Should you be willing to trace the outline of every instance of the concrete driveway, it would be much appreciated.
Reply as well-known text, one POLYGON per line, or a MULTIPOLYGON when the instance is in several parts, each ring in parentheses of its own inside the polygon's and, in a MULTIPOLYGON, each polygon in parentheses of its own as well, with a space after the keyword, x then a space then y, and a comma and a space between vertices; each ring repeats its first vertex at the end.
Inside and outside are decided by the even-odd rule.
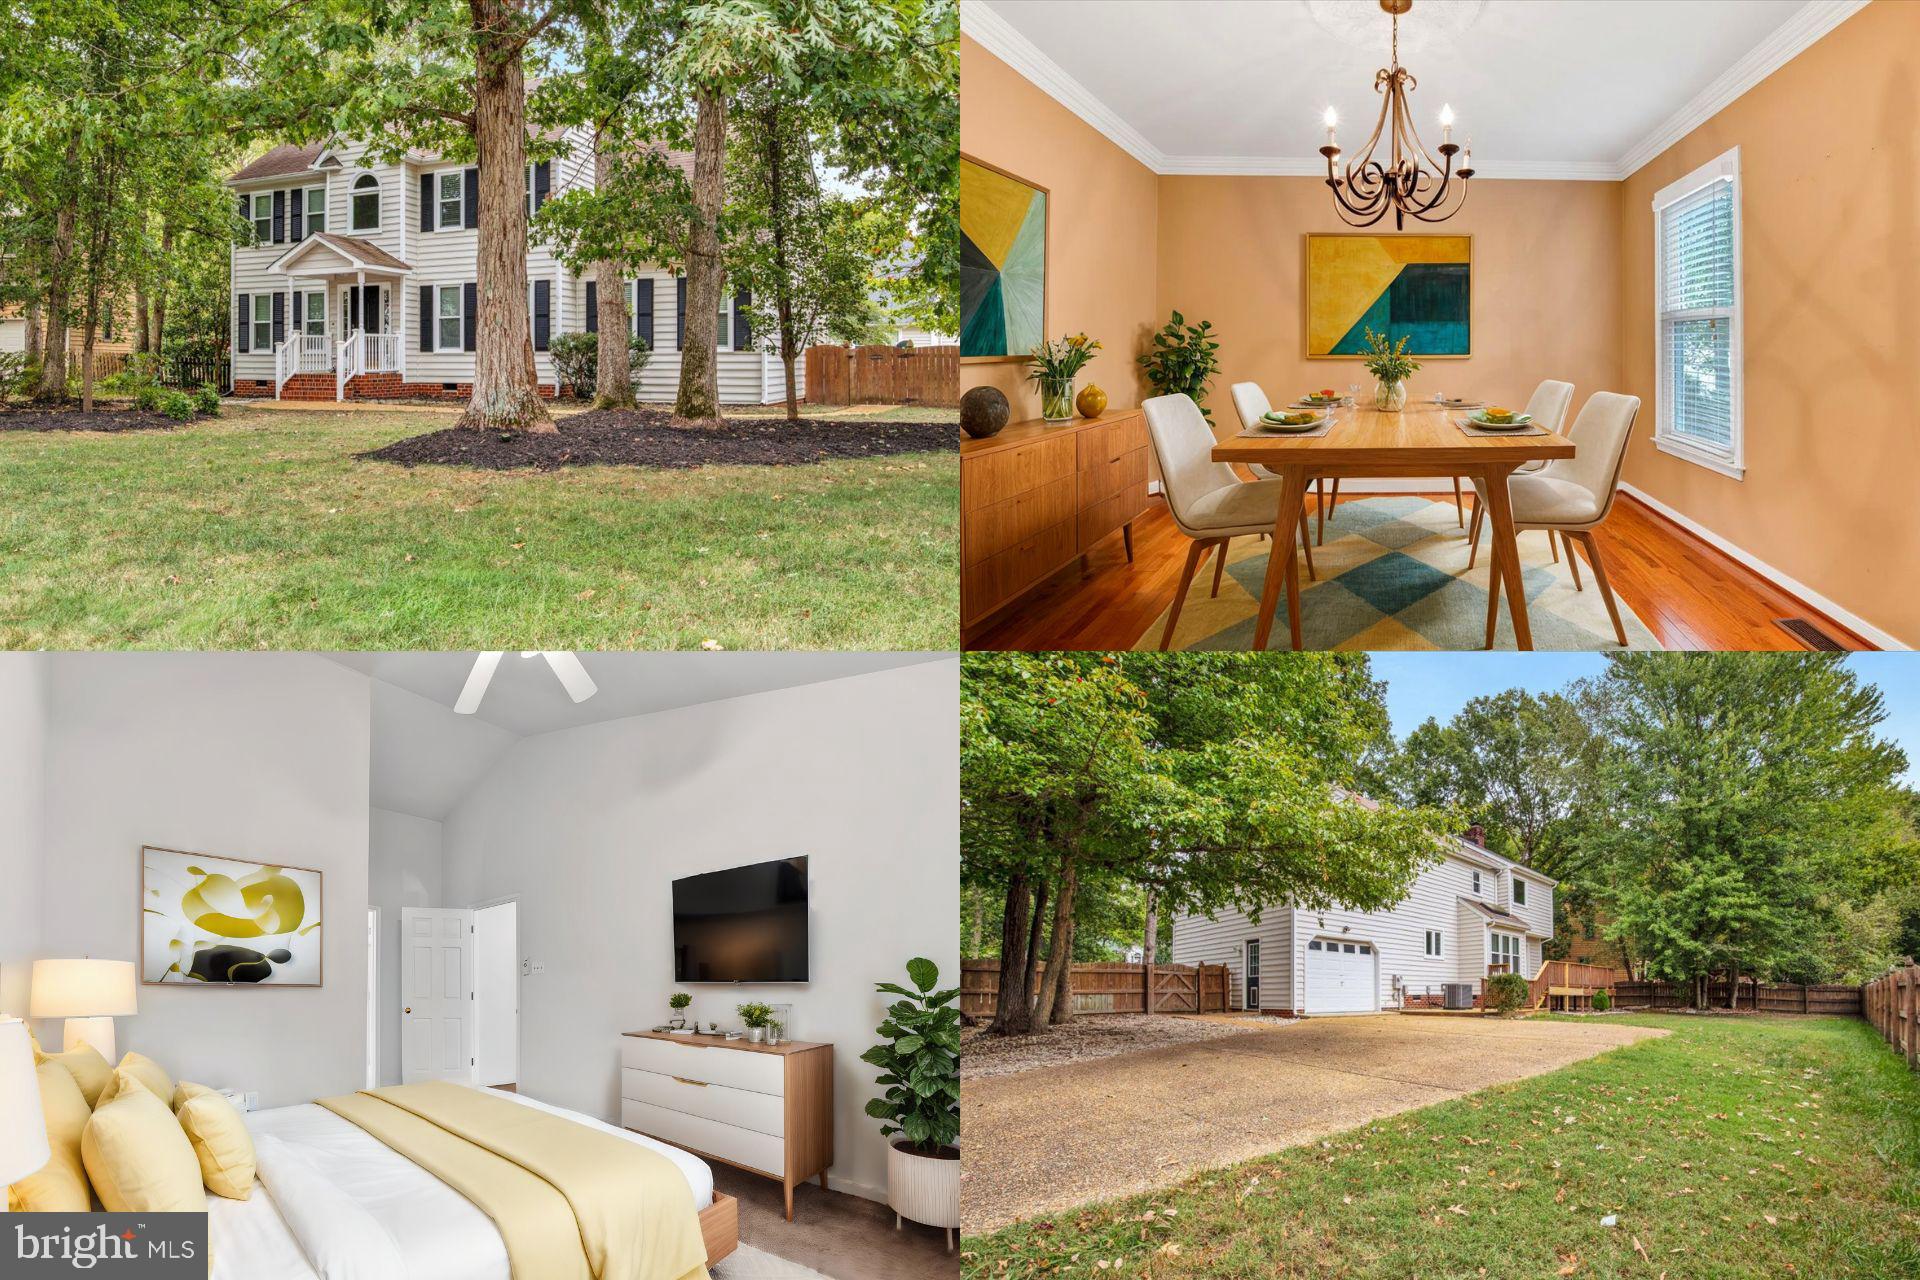
POLYGON ((1314 1019, 1255 1033, 962 1083, 963 1232, 979 1232, 1071 1206, 1170 1185, 1194 1170, 1221 1166, 1314 1140, 1379 1118, 1554 1069, 1663 1032, 1602 1021, 1556 1022, 1388 1014, 1314 1019))

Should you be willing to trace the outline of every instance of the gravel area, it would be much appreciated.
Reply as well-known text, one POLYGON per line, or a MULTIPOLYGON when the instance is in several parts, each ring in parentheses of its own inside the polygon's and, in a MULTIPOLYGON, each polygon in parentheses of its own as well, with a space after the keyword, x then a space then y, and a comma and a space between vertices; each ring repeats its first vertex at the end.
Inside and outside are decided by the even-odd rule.
POLYGON ((963 1080, 1004 1076, 1033 1069, 1090 1061, 1125 1054, 1276 1029, 1298 1020, 1273 1017, 1246 1017, 1106 1014, 1076 1018, 1025 1038, 985 1034, 984 1028, 963 1030, 961 1073, 963 1080))

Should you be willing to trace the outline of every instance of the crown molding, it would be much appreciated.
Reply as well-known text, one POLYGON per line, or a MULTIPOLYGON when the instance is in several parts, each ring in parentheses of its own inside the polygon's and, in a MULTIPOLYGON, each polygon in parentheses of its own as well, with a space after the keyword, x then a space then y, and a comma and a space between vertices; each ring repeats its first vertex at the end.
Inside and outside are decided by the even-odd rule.
MULTIPOLYGON (((1787 21, 1616 161, 1500 161, 1476 167, 1476 176, 1495 180, 1620 181, 1630 176, 1867 5, 1871 0, 1808 0, 1787 21)), ((961 0, 961 30, 1157 175, 1325 177, 1323 158, 1167 155, 981 0, 961 0)))

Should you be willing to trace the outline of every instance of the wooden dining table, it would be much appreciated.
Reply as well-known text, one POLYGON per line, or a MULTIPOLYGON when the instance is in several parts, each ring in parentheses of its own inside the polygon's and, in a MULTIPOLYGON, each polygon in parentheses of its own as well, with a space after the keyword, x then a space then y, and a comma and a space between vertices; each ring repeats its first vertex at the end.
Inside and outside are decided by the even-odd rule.
MULTIPOLYGON (((1469 435, 1455 424, 1467 411, 1411 401, 1400 412, 1355 405, 1334 410, 1332 428, 1318 437, 1247 431, 1219 441, 1211 454, 1215 461, 1265 466, 1281 477, 1282 495, 1271 545, 1276 549, 1290 547, 1309 486, 1317 479, 1467 477, 1483 481, 1493 555, 1489 571, 1501 577, 1518 649, 1533 648, 1507 482, 1514 470, 1531 461, 1574 457, 1574 443, 1561 434, 1469 435)), ((1266 648, 1281 590, 1286 593, 1292 649, 1302 648, 1298 555, 1270 555, 1257 622, 1254 649, 1266 648)))

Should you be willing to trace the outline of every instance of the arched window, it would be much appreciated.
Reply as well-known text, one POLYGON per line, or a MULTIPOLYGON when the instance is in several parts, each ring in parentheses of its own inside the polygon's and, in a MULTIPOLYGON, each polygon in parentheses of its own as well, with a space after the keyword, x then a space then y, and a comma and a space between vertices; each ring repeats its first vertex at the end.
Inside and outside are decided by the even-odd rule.
POLYGON ((381 209, 379 182, 372 174, 363 174, 353 182, 351 202, 351 226, 354 231, 379 230, 381 209))

